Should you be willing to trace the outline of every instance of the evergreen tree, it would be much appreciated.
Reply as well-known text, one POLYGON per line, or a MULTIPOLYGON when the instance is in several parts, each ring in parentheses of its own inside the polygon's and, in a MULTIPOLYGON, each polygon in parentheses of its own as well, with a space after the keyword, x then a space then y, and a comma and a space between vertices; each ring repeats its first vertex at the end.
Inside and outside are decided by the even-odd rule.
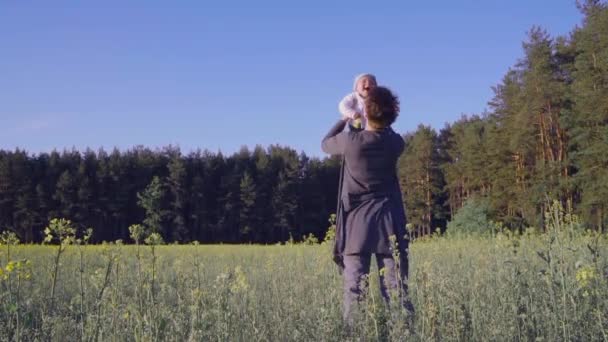
POLYGON ((270 152, 271 160, 274 159, 278 172, 271 202, 274 215, 273 220, 275 229, 274 233, 276 241, 285 241, 290 238, 299 238, 300 236, 296 218, 298 207, 297 193, 299 178, 299 160, 295 151, 291 149, 283 148, 279 146, 271 146, 270 152))
POLYGON ((29 162, 27 153, 24 151, 17 150, 12 154, 11 170, 13 187, 15 190, 14 196, 15 200, 13 204, 13 229, 22 241, 32 241, 34 234, 34 226, 38 220, 38 214, 35 205, 35 201, 33 181, 33 165, 29 162))
POLYGON ((12 216, 15 190, 13 189, 11 167, 12 154, 10 152, 1 150, 0 153, 0 229, 5 229, 12 226, 12 216))
POLYGON ((168 163, 169 175, 167 182, 168 187, 171 197, 171 238, 175 241, 185 241, 188 235, 186 226, 187 200, 186 187, 187 189, 187 176, 185 164, 178 150, 171 154, 171 158, 169 164, 168 163))
POLYGON ((73 176, 70 170, 64 170, 56 183, 56 189, 54 195, 54 199, 59 203, 59 215, 63 218, 73 220, 75 216, 77 205, 77 185, 73 176))
POLYGON ((246 170, 240 182, 240 205, 239 228, 239 232, 241 237, 240 241, 251 241, 252 233, 257 229, 257 218, 255 214, 256 202, 256 190, 254 180, 246 170))
POLYGON ((608 10, 606 5, 600 1, 587 1, 578 5, 585 16, 583 26, 574 32, 573 43, 576 51, 574 77, 572 86, 574 103, 574 121, 572 139, 576 149, 573 159, 577 172, 575 176, 581 195, 580 210, 588 222, 603 231, 608 223, 608 152, 608 96, 608 59, 605 54, 608 49, 608 10))
POLYGON ((443 182, 440 169, 439 142, 436 132, 429 127, 420 125, 415 133, 405 136, 406 148, 399 162, 399 171, 400 185, 403 190, 404 202, 407 212, 408 222, 415 226, 417 235, 427 235, 433 233, 433 224, 437 219, 445 217, 441 205, 437 200, 442 192, 443 182))

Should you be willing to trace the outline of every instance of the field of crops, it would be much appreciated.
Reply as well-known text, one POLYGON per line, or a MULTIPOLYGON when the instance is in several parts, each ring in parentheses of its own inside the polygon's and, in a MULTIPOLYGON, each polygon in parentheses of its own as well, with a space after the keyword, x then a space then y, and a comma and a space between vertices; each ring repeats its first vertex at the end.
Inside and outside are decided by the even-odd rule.
POLYGON ((608 240, 604 234, 576 232, 571 225, 561 223, 545 234, 529 233, 520 235, 500 234, 493 238, 457 238, 435 237, 415 241, 410 248, 410 295, 417 311, 412 324, 408 324, 407 314, 395 304, 386 307, 380 299, 376 276, 370 276, 370 294, 361 304, 356 323, 350 330, 343 325, 341 278, 330 258, 330 244, 305 245, 297 244, 270 246, 240 245, 159 245, 148 239, 148 245, 111 244, 88 246, 70 241, 60 253, 58 245, 12 245, 5 240, 1 250, 0 297, 0 340, 103 341, 324 341, 357 340, 367 341, 440 340, 478 341, 499 340, 547 341, 568 340, 608 340, 608 240))

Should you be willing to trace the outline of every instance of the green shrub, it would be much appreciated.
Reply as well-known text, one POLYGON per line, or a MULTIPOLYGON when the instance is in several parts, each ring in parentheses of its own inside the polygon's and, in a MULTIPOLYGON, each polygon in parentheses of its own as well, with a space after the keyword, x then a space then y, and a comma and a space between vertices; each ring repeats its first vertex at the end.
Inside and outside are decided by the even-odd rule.
POLYGON ((471 198, 464 203, 463 207, 459 209, 447 226, 447 232, 449 236, 489 235, 493 233, 495 224, 488 219, 489 206, 486 199, 471 198))

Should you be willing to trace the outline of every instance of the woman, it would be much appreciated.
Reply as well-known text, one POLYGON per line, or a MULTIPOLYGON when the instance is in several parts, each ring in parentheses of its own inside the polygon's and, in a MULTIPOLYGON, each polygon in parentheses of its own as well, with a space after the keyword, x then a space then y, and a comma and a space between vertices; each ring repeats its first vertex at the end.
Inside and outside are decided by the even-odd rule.
MULTIPOLYGON (((405 214, 396 171, 397 161, 404 148, 404 140, 392 130, 391 125, 397 118, 399 110, 399 99, 388 89, 384 87, 373 88, 367 97, 365 107, 368 118, 368 124, 364 130, 343 131, 349 119, 342 119, 334 126, 322 141, 322 150, 332 155, 344 155, 344 166, 340 202, 336 227, 336 240, 334 250, 334 259, 343 270, 344 278, 344 319, 350 322, 352 304, 362 297, 362 278, 369 274, 371 255, 375 254, 378 268, 386 270, 380 274, 381 293, 385 301, 389 300, 388 289, 399 289, 403 299, 407 296, 408 257, 408 242, 405 229, 405 214), (398 264, 393 257, 395 251, 400 255, 398 264)), ((413 309, 410 302, 406 300, 402 302, 411 313, 413 309)))

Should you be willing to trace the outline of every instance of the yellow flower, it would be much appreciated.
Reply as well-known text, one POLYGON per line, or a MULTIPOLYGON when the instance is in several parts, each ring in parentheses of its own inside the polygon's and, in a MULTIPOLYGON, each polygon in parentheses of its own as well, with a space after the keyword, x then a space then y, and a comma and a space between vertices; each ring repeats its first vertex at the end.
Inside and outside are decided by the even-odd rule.
POLYGON ((597 277, 597 274, 595 268, 591 266, 584 266, 577 271, 576 275, 576 279, 579 284, 581 288, 588 287, 591 282, 591 281, 597 277))
POLYGON ((234 272, 234 279, 230 287, 231 291, 234 293, 243 293, 247 291, 249 287, 246 276, 245 275, 240 266, 236 266, 234 272))
POLYGON ((11 273, 15 268, 16 264, 17 263, 13 261, 9 261, 9 262, 6 266, 5 268, 7 273, 11 273))

